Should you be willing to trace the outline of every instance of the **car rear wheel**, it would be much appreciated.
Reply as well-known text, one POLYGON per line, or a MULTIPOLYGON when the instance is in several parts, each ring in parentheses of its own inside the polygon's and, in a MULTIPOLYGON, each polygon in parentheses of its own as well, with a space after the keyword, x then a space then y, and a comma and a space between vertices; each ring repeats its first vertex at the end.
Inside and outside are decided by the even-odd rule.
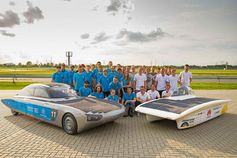
POLYGON ((19 112, 12 110, 11 109, 11 113, 15 116, 19 115, 19 112))
POLYGON ((65 114, 65 116, 63 118, 63 128, 66 133, 72 135, 77 133, 77 123, 75 117, 71 114, 67 113, 69 114, 65 114))

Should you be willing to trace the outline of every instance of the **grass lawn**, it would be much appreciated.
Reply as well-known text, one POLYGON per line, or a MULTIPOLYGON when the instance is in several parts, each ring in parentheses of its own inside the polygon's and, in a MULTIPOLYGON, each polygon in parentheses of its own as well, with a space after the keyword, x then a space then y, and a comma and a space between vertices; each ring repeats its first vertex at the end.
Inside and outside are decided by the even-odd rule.
POLYGON ((21 89, 26 86, 33 83, 34 82, 16 82, 15 84, 11 82, 0 82, 0 90, 17 90, 21 89))
MULTIPOLYGON (((38 77, 36 76, 47 77, 51 77, 51 76, 56 70, 56 68, 0 68, 0 75, 28 75, 38 77)), ((221 69, 217 70, 203 69, 191 69, 190 71, 192 72, 193 76, 237 76, 237 70, 225 70, 221 69)), ((177 73, 180 73, 181 69, 177 69, 177 73)))
POLYGON ((228 90, 233 89, 237 89, 237 83, 218 83, 213 82, 209 83, 193 83, 191 84, 191 88, 195 90, 221 90, 230 89, 228 90))
MULTIPOLYGON (((192 83, 191 85, 192 89, 197 90, 224 90, 233 89, 237 89, 237 83, 218 83, 212 82, 214 83, 192 83)), ((0 82, 0 90, 17 90, 21 89, 26 86, 34 82, 16 82, 15 84, 11 82, 0 82)))

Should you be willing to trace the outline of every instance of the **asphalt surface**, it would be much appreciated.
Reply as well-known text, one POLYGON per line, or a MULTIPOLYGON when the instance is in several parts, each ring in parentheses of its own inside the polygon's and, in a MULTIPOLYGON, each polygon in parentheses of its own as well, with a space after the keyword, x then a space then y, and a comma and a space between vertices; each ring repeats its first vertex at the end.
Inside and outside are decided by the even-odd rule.
MULTIPOLYGON (((231 99, 232 101, 229 106, 228 113, 202 124, 192 128, 183 130, 177 130, 175 121, 163 120, 152 123, 147 122, 144 115, 137 116, 132 118, 120 118, 114 122, 86 131, 74 136, 67 135, 62 129, 23 115, 17 116, 12 116, 9 109, 0 103, 0 157, 175 157, 237 157, 237 90, 216 90, 214 91, 195 91, 197 95, 206 97, 217 98, 231 99)), ((7 98, 15 94, 17 91, 0 91, 0 98, 7 98)))

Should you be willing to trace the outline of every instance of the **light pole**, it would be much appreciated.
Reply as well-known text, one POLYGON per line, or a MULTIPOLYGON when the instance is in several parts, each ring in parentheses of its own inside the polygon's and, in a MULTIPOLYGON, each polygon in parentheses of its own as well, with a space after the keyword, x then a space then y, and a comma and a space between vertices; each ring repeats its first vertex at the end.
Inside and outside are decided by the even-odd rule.
POLYGON ((66 52, 66 56, 68 59, 68 65, 70 68, 70 62, 71 64, 70 60, 73 54, 73 52, 72 51, 68 51, 66 52))

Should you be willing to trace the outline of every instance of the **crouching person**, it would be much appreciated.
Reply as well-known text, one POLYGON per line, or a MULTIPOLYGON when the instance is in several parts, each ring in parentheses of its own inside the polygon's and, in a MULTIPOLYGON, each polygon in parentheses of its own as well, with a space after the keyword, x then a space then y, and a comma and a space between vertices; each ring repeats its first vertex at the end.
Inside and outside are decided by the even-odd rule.
POLYGON ((108 101, 115 102, 119 103, 119 98, 117 94, 116 96, 116 90, 115 89, 111 89, 110 91, 110 95, 106 98, 108 101))
POLYGON ((88 97, 91 93, 92 92, 90 88, 89 87, 89 83, 86 79, 86 81, 84 81, 84 87, 81 87, 79 90, 79 95, 83 97, 88 97))
POLYGON ((132 88, 131 87, 127 87, 127 91, 128 92, 124 93, 122 100, 122 104, 126 107, 125 114, 124 116, 128 116, 133 117, 134 113, 135 107, 136 98, 135 93, 132 92, 132 88))
POLYGON ((162 98, 164 98, 172 96, 173 92, 172 93, 170 82, 166 82, 165 91, 162 92, 162 98))
POLYGON ((137 102, 136 100, 136 105, 138 105, 142 103, 146 102, 150 100, 150 98, 149 94, 145 91, 145 87, 143 86, 141 86, 140 90, 141 91, 136 94, 136 98, 137 102))

